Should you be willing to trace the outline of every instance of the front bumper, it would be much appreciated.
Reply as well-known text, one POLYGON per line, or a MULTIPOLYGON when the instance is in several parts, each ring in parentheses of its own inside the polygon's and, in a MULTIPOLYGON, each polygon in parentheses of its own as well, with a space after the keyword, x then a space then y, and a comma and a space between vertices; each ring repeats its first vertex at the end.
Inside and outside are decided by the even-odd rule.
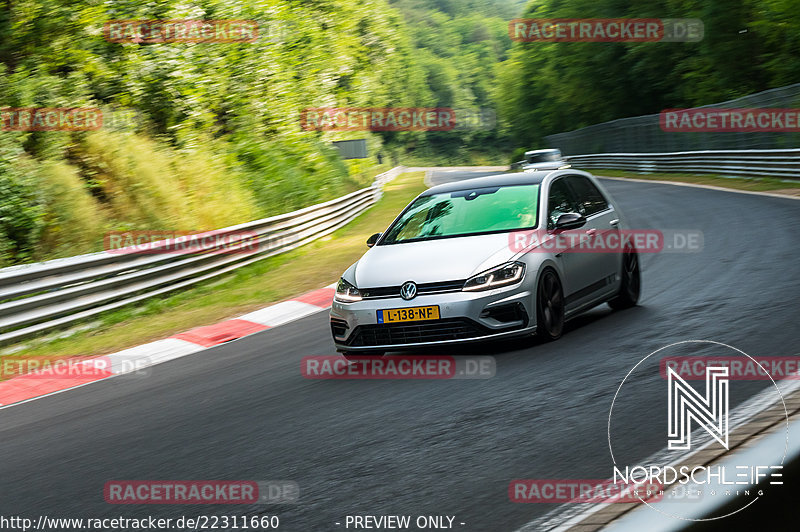
POLYGON ((330 314, 333 339, 338 351, 391 350, 477 341, 528 334, 535 330, 532 292, 523 284, 481 292, 452 292, 419 296, 409 302, 400 298, 373 299, 350 303, 333 302, 330 314), (389 324, 377 324, 377 310, 414 307, 438 304, 440 313, 440 320, 408 322, 389 324))

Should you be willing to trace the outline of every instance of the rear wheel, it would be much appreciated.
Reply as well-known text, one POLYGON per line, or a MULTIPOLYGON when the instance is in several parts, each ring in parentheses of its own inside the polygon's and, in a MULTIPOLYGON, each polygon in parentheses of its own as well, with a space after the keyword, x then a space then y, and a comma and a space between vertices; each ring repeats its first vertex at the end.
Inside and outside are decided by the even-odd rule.
POLYGON ((537 314, 537 335, 543 339, 549 341, 558 339, 562 334, 565 318, 565 307, 562 286, 556 273, 551 269, 547 269, 542 274, 539 280, 537 292, 537 304, 536 308, 537 314))
POLYGON ((641 285, 640 268, 638 254, 635 249, 628 249, 623 253, 622 276, 619 294, 608 302, 610 307, 614 309, 621 309, 633 307, 637 304, 639 298, 641 285))

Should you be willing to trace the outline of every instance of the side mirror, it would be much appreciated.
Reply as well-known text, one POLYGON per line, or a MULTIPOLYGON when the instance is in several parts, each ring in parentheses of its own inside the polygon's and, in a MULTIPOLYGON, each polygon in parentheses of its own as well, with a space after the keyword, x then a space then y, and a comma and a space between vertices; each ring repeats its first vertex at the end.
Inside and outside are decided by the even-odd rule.
POLYGON ((375 233, 368 238, 366 242, 367 246, 371 248, 372 247, 373 247, 380 237, 381 237, 382 233, 375 233))
POLYGON ((578 213, 565 213, 560 215, 556 223, 555 230, 566 230, 579 228, 586 224, 586 218, 582 215, 578 213))

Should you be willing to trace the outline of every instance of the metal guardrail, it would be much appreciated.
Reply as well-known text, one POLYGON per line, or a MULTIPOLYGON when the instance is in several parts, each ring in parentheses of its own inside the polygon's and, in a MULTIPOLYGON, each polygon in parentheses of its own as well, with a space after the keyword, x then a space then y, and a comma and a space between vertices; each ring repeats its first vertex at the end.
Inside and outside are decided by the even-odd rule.
POLYGON ((601 168, 627 170, 646 173, 655 172, 691 173, 714 174, 735 177, 769 177, 787 179, 800 179, 800 149, 787 149, 783 150, 718 150, 657 153, 610 153, 568 156, 564 158, 577 169, 601 168))
MULTIPOLYGON (((632 152, 688 151, 709 149, 716 150, 787 149, 800 145, 800 131, 784 132, 774 131, 704 132, 667 132, 660 128, 659 113, 613 120, 584 127, 576 130, 545 136, 546 146, 561 149, 563 154, 582 154, 632 152)), ((800 82, 726 101, 697 107, 697 109, 796 108, 800 105, 800 82)))
POLYGON ((373 185, 336 199, 292 212, 209 232, 217 237, 248 232, 253 251, 246 253, 225 253, 231 243, 223 237, 200 253, 166 253, 148 254, 111 252, 107 251, 0 269, 0 345, 6 345, 55 329, 62 328, 102 313, 188 287, 264 259, 296 248, 337 230, 372 206, 382 196, 381 186, 405 171, 404 167, 397 167, 377 176, 373 185))

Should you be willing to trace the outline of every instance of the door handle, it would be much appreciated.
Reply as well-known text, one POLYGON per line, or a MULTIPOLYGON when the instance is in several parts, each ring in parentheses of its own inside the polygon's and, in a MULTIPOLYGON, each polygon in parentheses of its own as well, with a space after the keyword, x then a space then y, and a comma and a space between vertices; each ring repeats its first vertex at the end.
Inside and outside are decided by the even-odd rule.
POLYGON ((592 235, 596 233, 596 228, 590 228, 592 229, 588 229, 586 232, 587 235, 592 235))
POLYGON ((617 226, 619 223, 619 219, 614 219, 610 221, 609 220, 609 224, 613 226, 617 226))

